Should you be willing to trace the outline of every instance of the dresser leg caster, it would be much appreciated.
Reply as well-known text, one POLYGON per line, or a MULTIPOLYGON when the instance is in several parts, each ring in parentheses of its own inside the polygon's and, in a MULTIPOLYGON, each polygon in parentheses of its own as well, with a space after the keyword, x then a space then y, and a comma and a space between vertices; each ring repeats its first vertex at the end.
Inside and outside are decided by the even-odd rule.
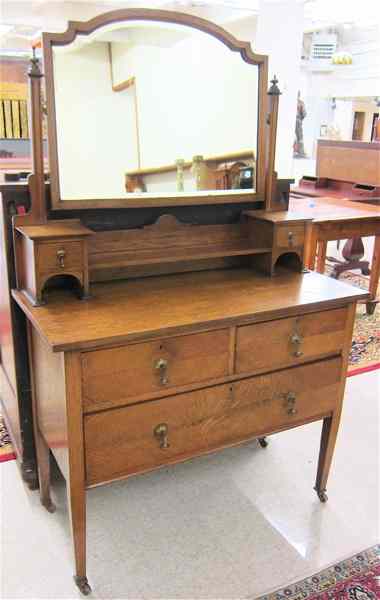
POLYGON ((41 500, 41 503, 44 507, 49 513, 53 513, 56 511, 56 507, 54 503, 49 499, 45 500, 41 500))
POLYGON ((74 581, 80 591, 83 595, 89 595, 92 591, 92 590, 89 584, 86 576, 74 576, 74 581))
POLYGON ((264 437, 260 438, 258 438, 258 441, 260 445, 262 448, 266 448, 268 446, 268 442, 266 438, 264 437))
POLYGON ((325 489, 323 490, 319 490, 316 488, 314 488, 316 491, 319 499, 322 503, 326 503, 328 499, 328 497, 325 489))

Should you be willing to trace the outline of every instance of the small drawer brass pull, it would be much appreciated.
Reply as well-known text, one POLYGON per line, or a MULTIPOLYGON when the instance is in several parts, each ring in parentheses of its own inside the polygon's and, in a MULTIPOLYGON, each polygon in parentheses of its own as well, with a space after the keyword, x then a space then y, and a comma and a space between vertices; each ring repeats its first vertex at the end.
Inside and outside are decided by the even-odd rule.
POLYGON ((57 257, 58 263, 60 268, 65 268, 64 260, 66 255, 66 251, 63 249, 61 249, 57 251, 57 257))
POLYGON ((153 432, 155 437, 156 437, 159 442, 159 446, 161 449, 165 449, 169 448, 170 445, 168 439, 168 425, 165 423, 160 423, 155 427, 153 432))
POLYGON ((293 246, 294 239, 294 235, 293 232, 289 231, 288 234, 288 238, 289 246, 293 246))
POLYGON ((300 347, 303 341, 303 337, 296 331, 291 335, 290 340, 291 343, 294 347, 293 355, 298 358, 302 356, 304 354, 303 353, 300 349, 300 347))
POLYGON ((168 368, 168 361, 162 358, 157 361, 155 365, 155 369, 159 372, 160 381, 161 385, 166 385, 168 382, 167 370, 168 368))
POLYGON ((295 408, 296 398, 296 394, 293 392, 288 392, 285 396, 285 406, 287 414, 291 416, 296 415, 298 411, 296 407, 295 408))

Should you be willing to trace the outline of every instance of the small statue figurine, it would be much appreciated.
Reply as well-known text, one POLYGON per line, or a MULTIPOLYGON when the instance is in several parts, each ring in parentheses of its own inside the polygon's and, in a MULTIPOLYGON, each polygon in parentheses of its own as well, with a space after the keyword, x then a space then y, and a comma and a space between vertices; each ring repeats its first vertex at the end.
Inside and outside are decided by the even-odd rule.
POLYGON ((303 132, 303 120, 307 114, 305 104, 301 99, 300 91, 298 91, 297 102, 297 110, 295 131, 294 154, 294 158, 306 158, 307 156, 304 149, 303 132))

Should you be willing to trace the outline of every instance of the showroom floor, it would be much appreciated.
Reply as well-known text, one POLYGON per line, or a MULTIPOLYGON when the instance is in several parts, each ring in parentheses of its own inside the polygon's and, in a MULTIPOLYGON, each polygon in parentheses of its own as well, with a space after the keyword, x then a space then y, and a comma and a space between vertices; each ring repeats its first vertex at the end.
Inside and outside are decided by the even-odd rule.
MULTIPOLYGON (((252 598, 313 573, 328 565, 379 542, 379 423, 380 370, 348 379, 343 420, 328 488, 329 500, 325 506, 319 502, 313 490, 320 431, 320 422, 273 436, 267 449, 261 449, 256 442, 119 483, 92 490, 88 494, 88 576, 93 589, 92 598, 167 599, 252 598)), ((54 496, 57 503, 57 513, 49 514, 40 506, 37 492, 29 492, 20 481, 15 461, 0 466, 2 509, 2 598, 56 599, 81 597, 73 584, 69 527, 64 482, 60 479, 54 482, 54 496)))

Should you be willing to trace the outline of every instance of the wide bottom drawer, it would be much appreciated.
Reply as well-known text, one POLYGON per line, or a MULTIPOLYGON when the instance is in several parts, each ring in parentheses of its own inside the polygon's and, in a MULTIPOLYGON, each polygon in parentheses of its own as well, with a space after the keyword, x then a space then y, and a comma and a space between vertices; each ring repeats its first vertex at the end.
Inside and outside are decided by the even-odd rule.
POLYGON ((338 396, 342 363, 339 357, 236 382, 140 404, 85 416, 85 440, 87 483, 91 485, 147 470, 240 442, 251 437, 290 427, 329 414, 333 409, 338 396))

